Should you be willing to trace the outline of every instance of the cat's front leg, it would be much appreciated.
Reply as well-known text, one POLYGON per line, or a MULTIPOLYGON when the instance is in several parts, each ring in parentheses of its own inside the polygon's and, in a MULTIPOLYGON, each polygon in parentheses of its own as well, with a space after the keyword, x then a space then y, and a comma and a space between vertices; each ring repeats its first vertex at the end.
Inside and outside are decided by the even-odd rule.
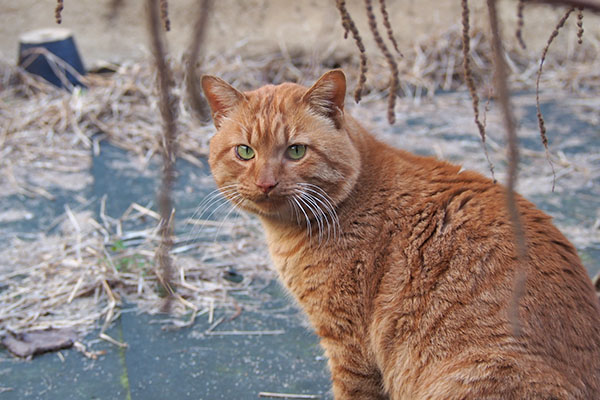
POLYGON ((335 400, 389 400, 388 396, 384 394, 383 385, 380 372, 376 367, 365 361, 361 355, 354 346, 334 345, 329 344, 328 346, 324 346, 329 359, 329 367, 331 372, 333 392, 335 400))
POLYGON ((375 371, 368 373, 359 372, 348 368, 341 363, 330 362, 332 378, 332 387, 335 400, 387 400, 390 398, 383 393, 383 388, 379 373, 375 371))

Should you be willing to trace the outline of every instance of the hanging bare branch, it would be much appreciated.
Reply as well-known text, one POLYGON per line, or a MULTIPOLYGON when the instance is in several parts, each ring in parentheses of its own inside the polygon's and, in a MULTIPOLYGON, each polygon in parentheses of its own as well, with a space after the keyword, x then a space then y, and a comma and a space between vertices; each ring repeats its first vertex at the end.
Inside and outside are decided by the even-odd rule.
POLYGON ((387 11, 385 0, 380 0, 380 11, 382 15, 383 19, 383 23, 386 29, 387 35, 395 50, 401 57, 402 54, 395 39, 393 30, 389 20, 389 15, 387 11))
POLYGON ((554 191, 556 178, 555 169, 550 157, 548 146, 548 141, 546 133, 546 129, 544 119, 541 110, 539 95, 539 85, 545 59, 550 46, 553 41, 558 35, 559 31, 564 25, 569 16, 575 10, 572 6, 563 16, 559 21, 548 40, 546 45, 543 50, 537 75, 536 82, 536 104, 538 124, 542 143, 545 149, 547 160, 552 169, 553 175, 553 180, 552 191, 554 191))
POLYGON ((63 0, 57 0, 57 4, 55 10, 55 20, 57 24, 61 24, 62 22, 62 12, 64 8, 64 4, 63 0))
POLYGON ((186 87, 191 107, 195 112, 197 117, 202 121, 208 121, 210 116, 208 106, 205 100, 200 93, 199 88, 198 76, 196 70, 204 41, 208 18, 212 5, 212 0, 203 0, 198 4, 197 17, 189 50, 189 57, 186 68, 186 87))
POLYGON ((359 81, 354 93, 354 97, 357 104, 360 102, 364 85, 366 81, 367 65, 367 58, 363 42, 359 32, 345 5, 345 0, 336 0, 336 4, 337 8, 340 13, 342 21, 342 25, 345 31, 344 37, 347 38, 348 32, 352 33, 353 38, 359 51, 360 63, 360 72, 359 81))
POLYGON ((491 162, 487 148, 485 124, 481 122, 479 110, 479 99, 473 78, 470 62, 470 38, 469 31, 470 29, 468 0, 461 0, 462 12, 462 23, 463 27, 462 34, 463 70, 466 84, 472 99, 472 106, 474 113, 474 120, 479 132, 485 156, 494 182, 496 182, 493 163, 491 162))
POLYGON ((526 45, 522 37, 522 32, 524 24, 524 17, 523 13, 525 5, 525 0, 520 0, 518 1, 517 10, 517 28, 516 35, 518 42, 523 49, 525 49, 526 45))
POLYGON ((168 0, 160 0, 160 16, 164 26, 165 31, 170 31, 170 22, 168 10, 168 0))
POLYGON ((519 315, 519 303, 524 293, 527 279, 527 247, 525 235, 517 202, 517 196, 515 190, 517 180, 519 160, 519 149, 515 121, 510 100, 510 93, 508 88, 507 69, 503 52, 501 34, 496 8, 496 0, 487 0, 493 46, 495 86, 503 117, 508 145, 508 176, 506 188, 506 199, 508 211, 513 230, 517 254, 517 267, 514 280, 513 295, 509 312, 509 318, 515 335, 519 335, 521 331, 519 315))
POLYGON ((174 104, 174 99, 171 93, 171 72, 166 59, 166 50, 160 24, 161 20, 159 13, 159 0, 148 0, 148 22, 150 31, 151 45, 157 72, 157 82, 159 94, 159 103, 164 126, 162 145, 162 158, 163 162, 162 177, 162 183, 158 195, 159 210, 161 217, 159 232, 161 240, 157 252, 157 259, 160 270, 157 275, 167 294, 164 306, 165 311, 169 309, 174 292, 171 284, 173 267, 170 252, 173 245, 173 220, 172 189, 175 178, 176 144, 176 114, 174 104))
POLYGON ((370 29, 373 35, 375 41, 378 47, 386 59, 391 72, 391 78, 390 91, 388 97, 388 107, 387 114, 388 122, 392 125, 395 121, 395 102, 399 85, 399 73, 397 64, 392 54, 383 40, 379 32, 372 6, 372 0, 365 0, 366 11, 370 29))
POLYGON ((584 31, 583 26, 583 8, 579 6, 578 10, 577 19, 577 24, 578 30, 577 32, 578 44, 582 44, 583 42, 583 35, 584 31))

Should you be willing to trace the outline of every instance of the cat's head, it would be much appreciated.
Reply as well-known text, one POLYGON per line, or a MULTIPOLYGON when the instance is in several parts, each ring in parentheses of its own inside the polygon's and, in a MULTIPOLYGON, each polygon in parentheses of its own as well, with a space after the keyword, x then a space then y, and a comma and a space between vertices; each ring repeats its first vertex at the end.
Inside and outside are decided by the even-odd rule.
POLYGON ((210 143, 209 164, 217 184, 227 198, 240 207, 265 217, 280 218, 293 218, 303 214, 312 218, 328 208, 335 207, 347 197, 355 183, 360 169, 360 155, 346 128, 343 110, 346 86, 345 76, 341 70, 334 70, 325 74, 310 88, 290 83, 265 86, 253 91, 240 92, 221 79, 211 76, 203 76, 202 86, 210 107, 217 131, 210 143))

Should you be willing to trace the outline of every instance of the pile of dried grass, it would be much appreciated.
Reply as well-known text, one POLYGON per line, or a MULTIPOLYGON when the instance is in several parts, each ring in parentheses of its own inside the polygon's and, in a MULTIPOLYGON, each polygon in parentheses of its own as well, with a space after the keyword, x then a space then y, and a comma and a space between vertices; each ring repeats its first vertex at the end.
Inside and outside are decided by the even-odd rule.
MULTIPOLYGON (((159 218, 156 213, 134 203, 119 219, 111 218, 101 211, 99 220, 94 219, 90 211, 74 212, 67 208, 58 234, 46 235, 41 232, 35 240, 14 240, 0 255, 5 265, 0 272, 0 338, 9 332, 19 332, 50 328, 71 328, 85 333, 103 319, 101 337, 114 342, 103 332, 119 314, 118 307, 122 302, 135 303, 142 312, 158 313, 164 301, 164 289, 159 283, 160 273, 155 262, 156 250, 159 238, 155 227, 132 231, 124 231, 123 224, 143 218, 159 218)), ((176 296, 170 311, 179 319, 166 320, 176 326, 185 326, 192 323, 197 315, 208 313, 211 322, 215 303, 220 306, 233 306, 232 300, 225 295, 231 289, 242 290, 262 271, 267 270, 265 251, 254 219, 228 220, 219 226, 220 234, 229 236, 230 240, 224 242, 208 241, 190 243, 185 235, 176 239, 173 254, 178 275, 172 282, 176 290, 176 296), (236 285, 226 278, 231 267, 244 280, 236 285)))
MULTIPOLYGON (((10 66, 0 64, 0 193, 5 196, 17 193, 52 198, 49 187, 69 184, 74 191, 87 181, 93 151, 99 151, 98 141, 104 139, 137 155, 142 164, 159 152, 162 131, 153 71, 149 63, 119 65, 112 74, 90 74, 86 79, 87 88, 70 93, 53 87, 10 66)), ((8 267, 0 271, 0 336, 9 331, 22 331, 47 327, 73 327, 85 331, 103 319, 108 323, 114 318, 117 304, 123 297, 147 311, 158 311, 161 299, 154 259, 158 239, 154 228, 136 232, 122 232, 122 222, 128 219, 153 215, 151 211, 137 206, 121 218, 112 219, 105 215, 97 222, 88 214, 67 213, 61 234, 49 236, 42 234, 34 241, 15 241, 1 255, 8 267)), ((219 267, 232 265, 251 274, 266 269, 264 251, 252 219, 241 225, 225 223, 232 242, 207 244, 200 258, 182 253, 184 247, 175 246, 178 294, 174 312, 181 316, 190 312, 190 323, 197 312, 208 312, 218 299, 227 303, 223 295, 233 285, 224 278, 219 267)), ((351 86, 358 79, 358 60, 336 58, 332 51, 317 58, 301 54, 291 54, 282 48, 280 53, 248 59, 223 55, 204 60, 203 71, 216 74, 242 89, 254 88, 266 83, 296 81, 307 84, 325 70, 340 65, 346 70, 351 86)), ((437 90, 463 89, 460 28, 456 28, 439 38, 434 38, 403 51, 404 57, 398 60, 402 94, 419 102, 422 96, 433 96, 437 90)), ((599 44, 588 34, 587 41, 573 54, 576 63, 550 57, 546 61, 541 87, 568 86, 582 91, 600 86, 599 44)), ((196 164, 207 152, 207 144, 213 126, 200 124, 189 110, 185 97, 184 62, 171 61, 178 115, 178 147, 180 156, 196 164)), ((472 40, 473 74, 481 92, 488 95, 491 66, 489 42, 483 32, 476 32, 472 40)), ((536 61, 516 50, 507 53, 513 88, 531 89, 535 86, 536 61)), ((383 59, 371 59, 365 89, 369 99, 380 99, 388 87, 387 66, 383 59)))

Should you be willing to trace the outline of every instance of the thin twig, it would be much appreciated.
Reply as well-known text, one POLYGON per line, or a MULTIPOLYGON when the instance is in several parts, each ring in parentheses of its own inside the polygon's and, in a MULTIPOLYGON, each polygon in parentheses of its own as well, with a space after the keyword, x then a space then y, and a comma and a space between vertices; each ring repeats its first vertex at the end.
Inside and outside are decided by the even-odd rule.
POLYGON ((526 45, 524 41, 522 36, 522 32, 524 24, 524 17, 523 13, 525 5, 525 0, 520 0, 518 1, 517 10, 517 26, 516 35, 518 42, 523 49, 526 49, 526 45))
POLYGON ((264 392, 259 392, 258 396, 261 397, 279 398, 290 399, 320 399, 321 397, 322 396, 316 395, 293 394, 284 393, 264 392))
POLYGON ((55 20, 57 24, 61 24, 62 22, 62 12, 64 8, 64 1, 62 0, 57 0, 57 4, 55 10, 55 20))
POLYGON ((196 69, 204 40, 208 18, 212 5, 212 0, 202 0, 198 6, 197 17, 191 42, 189 53, 189 59, 187 60, 186 75, 186 87, 190 104, 196 115, 200 120, 205 122, 209 121, 210 114, 207 102, 201 95, 199 91, 200 87, 197 76, 196 69))
POLYGON ((208 331, 203 334, 213 336, 251 336, 274 335, 281 335, 285 334, 285 330, 264 330, 260 331, 208 331))
POLYGON ((164 26, 165 31, 170 31, 170 22, 168 10, 168 0, 160 0, 160 16, 164 26))
POLYGON ((496 182, 493 163, 492 163, 487 149, 485 124, 480 120, 479 109, 479 99, 473 78, 470 62, 470 37, 469 32, 470 28, 468 0, 461 0, 462 10, 462 26, 463 24, 462 37, 463 69, 466 84, 472 99, 472 106, 474 113, 474 120, 479 132, 484 153, 491 173, 492 179, 496 182))
POLYGON ((583 26, 583 8, 579 6, 578 10, 577 19, 577 24, 578 30, 577 32, 578 44, 582 45, 583 41, 583 35, 584 31, 583 26))
POLYGON ((159 224, 159 232, 161 240, 157 250, 157 257, 160 270, 159 279, 167 293, 167 297, 164 307, 167 311, 173 296, 172 273, 172 261, 169 253, 173 245, 172 190, 175 178, 176 144, 176 116, 171 88, 171 73, 166 60, 166 51, 160 28, 159 0, 148 0, 149 18, 149 23, 151 42, 157 73, 157 79, 160 108, 164 126, 162 145, 162 158, 163 162, 161 187, 158 194, 159 210, 161 217, 159 224))
POLYGON ((575 10, 572 6, 563 16, 559 21, 548 40, 546 45, 543 50, 537 75, 536 82, 536 104, 538 124, 541 138, 546 154, 546 158, 552 169, 553 177, 552 192, 555 189, 556 175, 555 169, 550 157, 545 124, 540 104, 539 91, 539 85, 545 59, 550 46, 553 41, 558 35, 559 31, 564 25, 569 16, 575 10))
POLYGON ((345 32, 344 37, 347 38, 348 32, 352 33, 353 38, 359 51, 360 65, 360 72, 359 81, 354 93, 354 97, 357 104, 360 102, 366 80, 367 66, 367 58, 363 42, 359 32, 345 5, 345 0, 336 0, 336 5, 340 13, 345 32))
POLYGON ((501 34, 496 9, 496 0, 487 0, 493 45, 495 81, 496 91, 501 108, 503 116, 508 145, 508 178, 506 188, 506 201, 513 232, 517 254, 517 262, 514 281, 513 294, 508 316, 515 335, 520 335, 521 331, 519 312, 519 303, 525 291, 527 276, 527 247, 523 225, 517 203, 517 196, 515 190, 517 180, 519 160, 519 150, 514 117, 510 101, 510 94, 507 81, 507 70, 503 53, 501 34))
POLYGON ((123 348, 127 348, 128 346, 128 344, 123 342, 119 342, 119 341, 113 338, 105 333, 101 332, 99 335, 100 338, 118 347, 123 348))
POLYGON ((372 6, 372 0, 365 0, 366 11, 370 29, 373 35, 375 41, 378 47, 386 59, 391 72, 391 78, 390 91, 388 97, 388 108, 387 112, 388 122, 392 125, 395 121, 395 101, 399 84, 399 73, 397 63, 380 35, 372 6))
POLYGON ((211 332, 223 322, 226 318, 227 317, 223 316, 220 318, 215 322, 210 325, 209 328, 206 329, 205 333, 208 334, 211 332))
POLYGON ((395 39, 393 30, 389 20, 389 15, 386 7, 385 0, 380 0, 380 11, 382 15, 383 19, 383 23, 386 29, 387 35, 395 50, 401 57, 402 54, 395 39))

